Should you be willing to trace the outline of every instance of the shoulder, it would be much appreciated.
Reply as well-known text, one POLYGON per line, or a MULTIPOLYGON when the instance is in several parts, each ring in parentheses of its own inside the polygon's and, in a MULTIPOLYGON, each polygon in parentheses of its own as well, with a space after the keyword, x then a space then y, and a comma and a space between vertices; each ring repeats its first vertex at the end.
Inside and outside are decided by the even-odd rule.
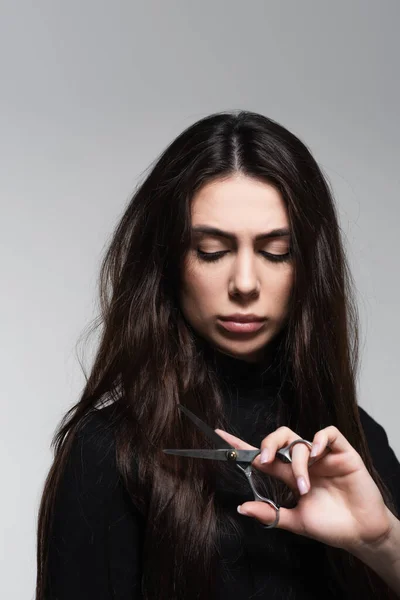
POLYGON ((400 510, 400 463, 395 453, 391 447, 387 434, 383 426, 376 421, 367 411, 360 406, 358 406, 360 418, 374 465, 380 475, 393 493, 399 512, 400 510))
POLYGON ((390 447, 388 437, 384 427, 380 424, 364 409, 360 406, 358 406, 359 414, 361 422, 369 447, 371 453, 378 459, 381 457, 386 458, 389 451, 395 456, 393 451, 390 447))
POLYGON ((381 436, 386 436, 386 433, 384 429, 365 409, 358 405, 359 414, 363 427, 365 431, 371 434, 381 436))
POLYGON ((113 424, 113 410, 111 406, 105 408, 92 410, 83 418, 76 431, 70 448, 64 478, 65 485, 73 485, 75 489, 90 491, 94 489, 103 491, 112 490, 118 482, 119 476, 116 463, 115 446, 115 434, 113 424))
POLYGON ((362 426, 371 452, 378 456, 381 454, 386 454, 390 450, 395 457, 393 450, 390 447, 390 443, 386 432, 383 426, 379 423, 364 409, 358 405, 359 414, 362 426))
POLYGON ((132 597, 133 590, 140 590, 140 567, 139 563, 145 520, 133 504, 120 475, 116 464, 114 414, 113 408, 91 410, 83 417, 74 433, 55 499, 49 542, 49 584, 51 588, 51 598, 110 598, 111 590, 120 598, 132 597))
POLYGON ((113 417, 115 409, 112 405, 99 409, 93 409, 83 417, 77 429, 74 440, 75 444, 86 449, 91 452, 98 453, 104 453, 108 454, 111 450, 115 448, 115 434, 113 424, 114 422, 113 417))

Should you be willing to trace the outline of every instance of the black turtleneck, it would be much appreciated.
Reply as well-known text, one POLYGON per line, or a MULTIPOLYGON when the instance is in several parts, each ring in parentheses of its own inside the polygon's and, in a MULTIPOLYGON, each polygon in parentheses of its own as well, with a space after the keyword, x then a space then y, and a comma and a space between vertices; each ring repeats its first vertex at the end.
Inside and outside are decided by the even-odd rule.
POLYGON ((280 366, 279 361, 274 357, 262 361, 254 362, 250 362, 242 358, 236 357, 218 350, 213 351, 211 360, 211 364, 218 375, 219 379, 226 387, 229 390, 237 392, 238 400, 238 404, 247 405, 247 396, 257 396, 260 398, 262 394, 262 390, 279 385, 281 377, 279 368, 280 366))
POLYGON ((229 432, 256 446, 260 446, 262 440, 268 433, 274 429, 282 382, 278 365, 272 361, 266 362, 249 362, 243 359, 234 357, 216 350, 213 356, 212 365, 218 377, 223 397, 225 413, 229 423, 229 432))
MULTIPOLYGON (((54 528, 50 539, 49 578, 51 590, 48 600, 129 600, 140 599, 141 557, 145 527, 144 517, 133 507, 116 469, 114 439, 109 423, 112 407, 106 407, 93 413, 83 426, 73 445, 68 465, 61 481, 54 519, 54 528)), ((328 586, 335 586, 326 572, 322 583, 319 577, 326 567, 324 545, 305 537, 278 528, 269 530, 262 529, 256 520, 237 514, 237 504, 254 499, 245 477, 238 471, 227 487, 222 479, 217 486, 215 500, 219 513, 226 517, 226 525, 220 539, 220 568, 218 572, 217 598, 233 600, 286 598, 301 599, 338 597, 329 595, 328 586)), ((231 432, 259 448, 263 437, 275 429, 275 417, 282 390, 281 364, 271 356, 255 364, 216 350, 210 364, 219 378, 231 432)), ((376 468, 395 495, 400 511, 400 465, 388 442, 385 430, 360 407, 361 419, 376 468)))
MULTIPOLYGON (((238 515, 237 505, 255 499, 245 476, 232 464, 228 476, 222 476, 217 483, 215 502, 225 520, 220 542, 221 546, 221 565, 218 584, 219 598, 241 599, 246 598, 313 598, 321 595, 313 569, 323 568, 324 556, 324 545, 281 529, 264 530, 256 520, 238 515)), ((219 380, 223 393, 225 412, 229 422, 229 432, 259 448, 263 438, 276 429, 276 415, 283 393, 281 366, 275 355, 270 355, 258 362, 250 362, 216 350, 211 361, 219 380)), ((323 596, 329 599, 329 593, 326 585, 323 596)))

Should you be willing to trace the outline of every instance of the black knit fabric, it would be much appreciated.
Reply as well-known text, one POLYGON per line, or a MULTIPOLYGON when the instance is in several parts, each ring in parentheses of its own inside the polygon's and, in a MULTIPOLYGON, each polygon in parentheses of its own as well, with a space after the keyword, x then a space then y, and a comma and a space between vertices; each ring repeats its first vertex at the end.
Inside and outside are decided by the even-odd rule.
MULTIPOLYGON (((53 532, 50 541, 49 572, 50 590, 48 600, 135 600, 141 598, 141 554, 145 524, 144 519, 133 507, 117 473, 115 459, 115 443, 112 430, 108 425, 111 408, 107 407, 96 412, 86 421, 74 443, 67 468, 63 476, 57 501, 53 532)), ((325 561, 325 548, 323 544, 278 528, 266 530, 254 519, 239 515, 236 510, 237 505, 253 498, 245 476, 238 471, 232 487, 225 487, 222 480, 216 491, 217 508, 227 519, 223 522, 228 523, 221 535, 216 598, 230 600, 330 598, 328 588, 330 583, 325 561)), ((274 417, 280 384, 279 368, 271 362, 267 368, 216 351, 213 364, 221 380, 231 432, 258 448, 264 436, 274 430, 274 417)), ((376 468, 397 496, 397 502, 400 510, 400 464, 389 444, 385 430, 360 407, 361 418, 376 468)))

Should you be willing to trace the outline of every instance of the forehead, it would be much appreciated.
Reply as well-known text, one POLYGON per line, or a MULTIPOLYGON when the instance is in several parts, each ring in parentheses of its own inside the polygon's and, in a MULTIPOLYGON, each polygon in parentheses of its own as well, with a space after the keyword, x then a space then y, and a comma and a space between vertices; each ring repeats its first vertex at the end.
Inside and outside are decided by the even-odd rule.
POLYGON ((192 226, 203 224, 211 225, 230 231, 238 233, 248 231, 254 233, 271 228, 288 226, 288 220, 286 208, 281 194, 273 185, 242 175, 236 175, 224 180, 217 180, 204 185, 197 193, 192 200, 191 211, 192 226))

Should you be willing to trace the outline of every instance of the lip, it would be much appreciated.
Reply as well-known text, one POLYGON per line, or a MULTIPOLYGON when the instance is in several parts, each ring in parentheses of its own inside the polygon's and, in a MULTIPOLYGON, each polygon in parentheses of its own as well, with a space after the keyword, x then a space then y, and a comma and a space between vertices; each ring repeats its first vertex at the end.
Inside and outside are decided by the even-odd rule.
POLYGON ((223 319, 219 319, 219 323, 221 327, 230 332, 243 334, 247 333, 251 333, 255 332, 259 330, 264 326, 265 320, 238 321, 229 320, 223 319))
POLYGON ((257 316, 258 315, 252 314, 248 314, 237 313, 230 315, 222 317, 221 315, 219 318, 220 320, 225 321, 239 323, 246 323, 261 322, 265 321, 265 318, 257 316))
POLYGON ((218 318, 220 324, 225 330, 236 333, 249 333, 256 332, 264 326, 266 319, 254 314, 250 314, 236 313, 231 315, 218 318))

